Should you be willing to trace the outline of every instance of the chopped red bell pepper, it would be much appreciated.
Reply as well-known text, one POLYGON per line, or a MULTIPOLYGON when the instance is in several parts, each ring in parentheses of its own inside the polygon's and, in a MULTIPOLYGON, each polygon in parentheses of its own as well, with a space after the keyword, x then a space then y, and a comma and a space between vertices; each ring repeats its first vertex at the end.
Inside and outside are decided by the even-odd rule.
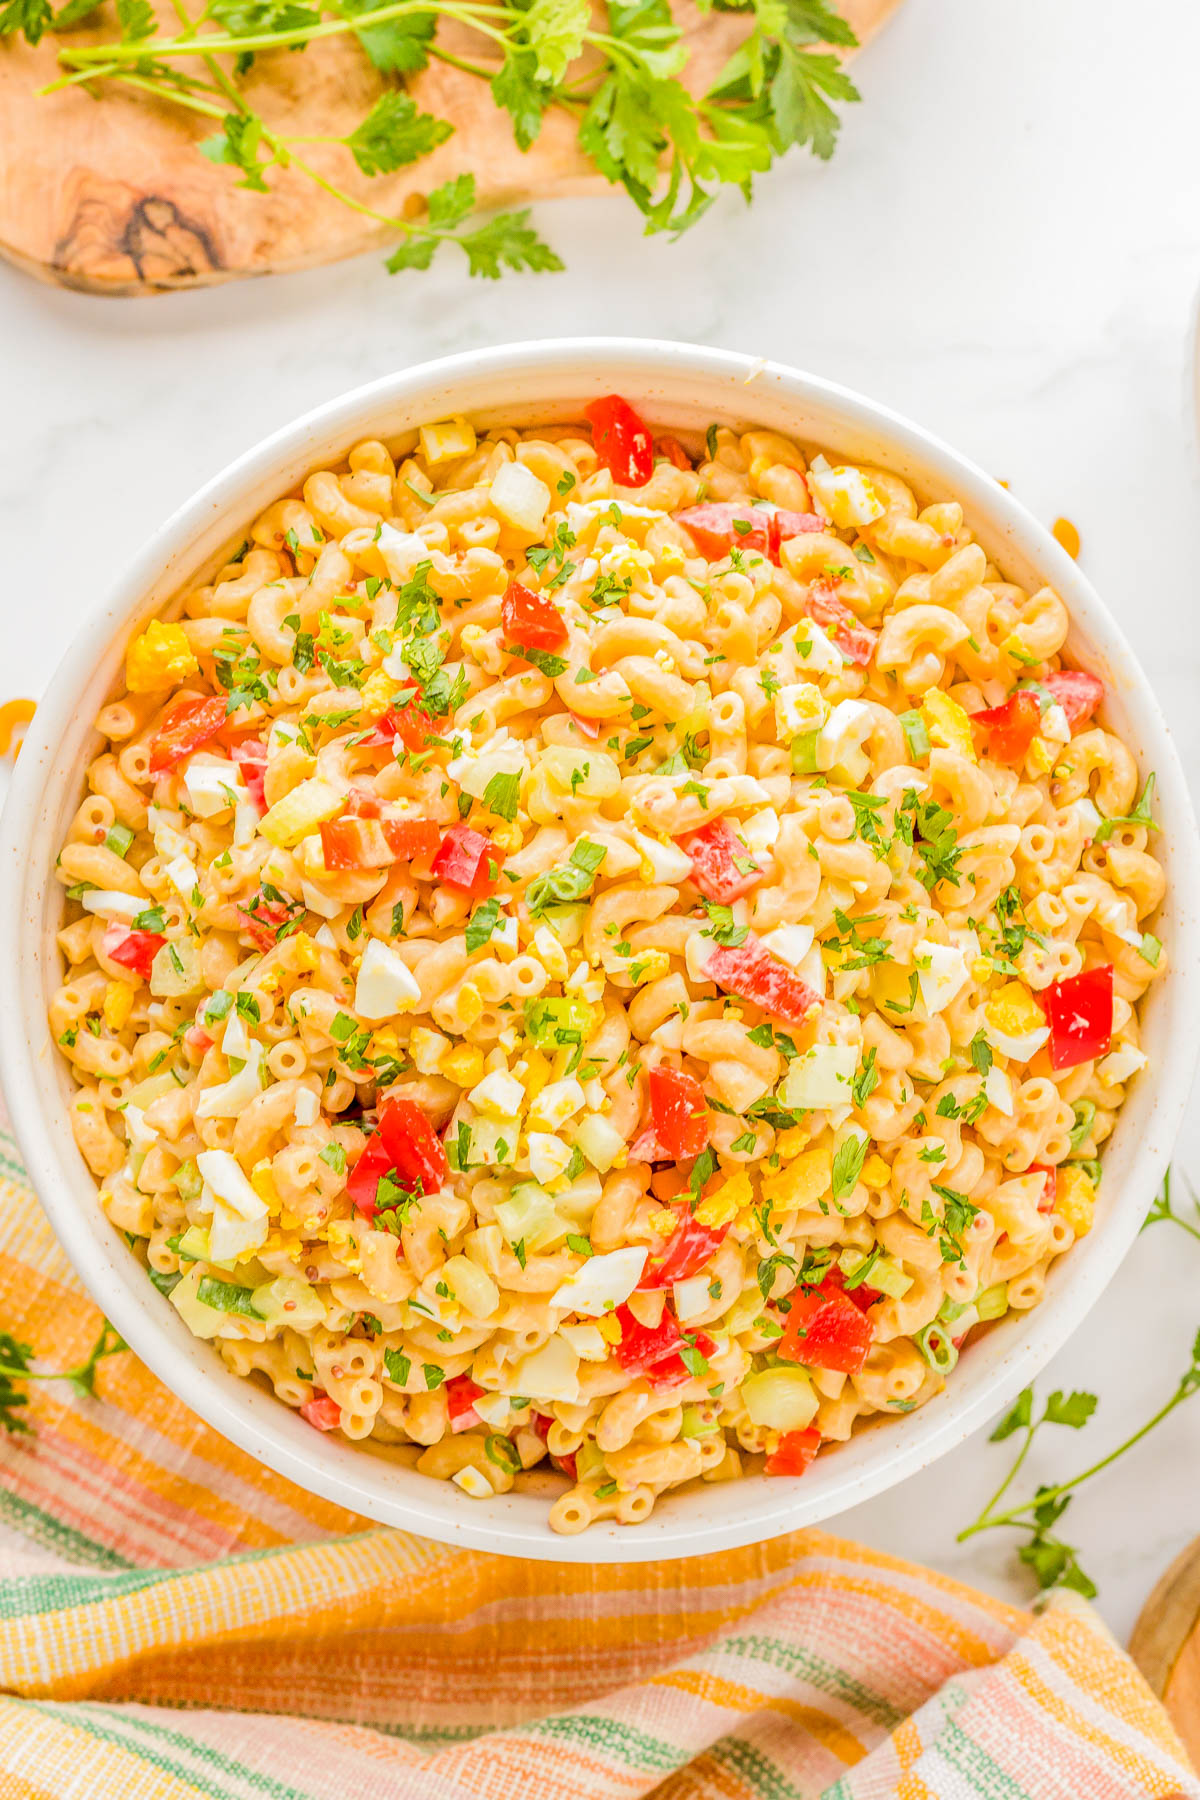
POLYGON ((765 1474, 800 1476, 806 1471, 816 1456, 821 1444, 821 1433, 815 1426, 783 1433, 776 1448, 767 1455, 764 1467, 765 1474))
POLYGON ((722 560, 732 549, 753 550, 766 554, 773 563, 780 564, 780 543, 797 536, 825 530, 825 523, 819 516, 780 508, 759 506, 746 502, 707 502, 681 511, 673 515, 676 522, 684 526, 700 551, 709 561, 722 560))
POLYGON ((1062 708, 1072 730, 1090 719, 1104 698, 1105 688, 1102 680, 1083 670, 1065 669, 1053 672, 1041 678, 1039 685, 1045 687, 1062 708))
POLYGON ((502 626, 507 641, 517 647, 527 646, 535 649, 554 650, 568 641, 568 629, 562 614, 550 599, 529 589, 514 579, 510 579, 502 604, 501 613, 502 626))
POLYGON ((317 1395, 298 1409, 301 1416, 312 1426, 321 1431, 329 1431, 337 1429, 340 1425, 341 1413, 340 1405, 328 1395, 322 1393, 317 1395))
POLYGON ((423 708, 411 704, 400 707, 393 706, 379 719, 371 736, 363 741, 366 748, 393 745, 397 736, 408 751, 418 753, 427 749, 427 738, 440 736, 439 727, 433 715, 423 708))
POLYGON ((627 1304, 621 1304, 613 1314, 621 1328, 621 1340, 614 1348, 615 1356, 626 1373, 636 1377, 676 1353, 686 1342, 671 1309, 665 1305, 659 1324, 652 1328, 639 1323, 627 1304))
POLYGON ((436 879, 461 888, 473 898, 482 899, 487 897, 497 884, 504 858, 489 838, 462 823, 456 823, 448 828, 432 864, 432 875, 436 879))
POLYGON ((972 722, 988 732, 988 749, 998 761, 1013 763, 1022 762, 1040 727, 1041 711, 1036 694, 1030 690, 1017 690, 999 705, 971 714, 972 722))
POLYGON ((183 701, 168 713, 151 739, 149 773, 156 776, 171 769, 216 735, 226 722, 226 700, 222 695, 209 698, 194 698, 183 701))
POLYGON ((388 1097, 379 1108, 379 1133, 402 1183, 425 1194, 435 1193, 448 1177, 448 1163, 443 1145, 427 1116, 415 1102, 401 1098, 388 1097))
POLYGON ((619 485, 634 488, 645 486, 653 472, 654 461, 652 435, 634 408, 621 396, 613 394, 590 403, 584 410, 593 428, 593 439, 598 459, 612 474, 619 485))
POLYGON ((1055 1070, 1072 1067, 1105 1054, 1112 1043, 1114 972, 1112 964, 1085 969, 1079 974, 1051 984, 1038 996, 1044 1008, 1050 1029, 1049 1045, 1051 1066, 1055 1070))
POLYGON ((1030 1164, 1029 1173, 1040 1173, 1045 1177, 1042 1195, 1039 1200, 1037 1210, 1042 1213, 1050 1213, 1054 1208, 1057 1196, 1057 1167, 1048 1165, 1035 1164, 1030 1164))
POLYGON ((119 922, 113 922, 106 930, 102 943, 103 954, 111 960, 129 969, 143 981, 149 980, 154 959, 167 941, 164 935, 149 930, 132 930, 119 922))
POLYGON ((347 1193, 357 1210, 368 1219, 373 1219, 376 1211, 378 1185, 383 1176, 392 1173, 393 1159, 379 1133, 371 1137, 351 1168, 347 1183, 347 1193))
POLYGON ((321 824, 322 858, 328 870, 363 870, 383 868, 397 861, 408 861, 435 854, 441 843, 441 831, 434 821, 419 819, 381 819, 356 813, 321 824))
POLYGON ((762 878, 762 870, 745 845, 726 819, 718 818, 698 829, 680 836, 675 842, 691 858, 693 867, 692 878, 702 894, 712 901, 727 904, 749 892, 762 878))
POLYGON ((760 1006, 769 1015, 793 1024, 803 1024, 821 1004, 821 998, 807 983, 767 950, 759 940, 751 937, 737 947, 717 946, 709 953, 705 966, 705 975, 719 986, 760 1006))
POLYGON ((232 746, 231 755, 240 768, 244 784, 260 816, 268 809, 265 794, 265 776, 267 765, 267 746, 261 738, 244 738, 232 746))
POLYGON ((835 1287, 846 1293, 847 1297, 864 1313, 882 1297, 882 1291, 870 1287, 865 1281, 857 1283, 853 1288, 846 1288, 844 1274, 838 1265, 833 1264, 823 1279, 822 1286, 826 1288, 835 1287))
POLYGON ((210 1033, 197 1024, 193 1024, 185 1031, 183 1039, 186 1049, 196 1055, 202 1057, 212 1046, 215 1040, 210 1033))
POLYGON ((779 1356, 788 1360, 843 1373, 856 1373, 863 1367, 873 1341, 873 1326, 848 1295, 832 1284, 824 1283, 818 1288, 793 1293, 784 1334, 776 1346, 779 1356))
POLYGON ((574 1482, 578 1480, 576 1457, 576 1453, 563 1453, 550 1459, 574 1482))
MULTIPOLYGON (((704 1370, 697 1371, 688 1367, 681 1351, 675 1352, 656 1362, 646 1370, 646 1377, 650 1386, 658 1393, 685 1385, 698 1377, 696 1373, 703 1374, 704 1370)), ((691 1334, 690 1343, 686 1338, 684 1347, 694 1350, 707 1361, 717 1349, 714 1340, 701 1330, 691 1334)))
POLYGON ((650 1112, 650 1129, 665 1155, 676 1161, 698 1156, 708 1143, 710 1113, 702 1088, 694 1077, 683 1071, 660 1065, 650 1069, 648 1081, 650 1112))
POLYGON ((531 1415, 531 1422, 534 1429, 543 1442, 547 1440, 550 1428, 554 1421, 553 1416, 544 1414, 534 1409, 531 1415))
POLYGON ((469 1429, 482 1423, 474 1405, 475 1400, 484 1394, 485 1390, 464 1373, 450 1379, 444 1384, 452 1433, 469 1429))
POLYGON ((818 580, 810 589, 806 603, 808 614, 817 625, 828 632, 834 645, 856 666, 865 667, 870 663, 876 647, 878 634, 861 623, 851 608, 833 590, 830 584, 818 580))
POLYGON ((689 472, 693 469, 693 464, 686 451, 678 439, 672 435, 664 435, 657 440, 657 451, 676 467, 689 472))
POLYGON ((240 905, 235 909, 245 922, 242 929, 258 949, 265 952, 274 946, 281 928, 304 913, 305 909, 301 902, 266 901, 260 889, 258 896, 247 906, 240 905))
POLYGON ((686 1205, 675 1207, 679 1222, 662 1255, 648 1258, 638 1289, 644 1291, 666 1288, 695 1274, 709 1261, 726 1236, 729 1223, 714 1228, 700 1224, 686 1205))
POLYGON ((569 712, 568 715, 578 730, 585 736, 593 740, 599 738, 601 727, 600 721, 586 718, 574 712, 569 712))

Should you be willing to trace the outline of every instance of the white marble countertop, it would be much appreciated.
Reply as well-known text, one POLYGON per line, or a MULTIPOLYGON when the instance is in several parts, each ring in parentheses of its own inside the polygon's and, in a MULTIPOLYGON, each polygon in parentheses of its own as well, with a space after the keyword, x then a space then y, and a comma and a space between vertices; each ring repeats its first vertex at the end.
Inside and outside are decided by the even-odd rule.
MULTIPOLYGON (((1185 382, 1192 301, 1200 276, 1200 117, 1193 80, 1200 58, 1200 11, 1191 0, 1151 0, 1132 39, 1127 6, 1097 0, 911 0, 855 67, 865 104, 853 110, 831 166, 794 161, 763 182, 751 212, 730 196, 681 244, 641 240, 633 210, 618 198, 543 207, 539 222, 569 263, 566 275, 467 284, 456 266, 390 279, 374 257, 304 275, 149 301, 104 301, 43 289, 0 267, 0 524, 6 548, 3 694, 39 693, 70 633, 149 530, 230 457, 304 408, 403 363, 486 342, 597 331, 677 337, 773 356, 859 388, 921 421, 1001 476, 1044 519, 1067 514, 1082 533, 1082 563, 1126 628, 1159 690, 1190 768, 1200 773, 1197 465, 1185 382)), ((1061 1480, 1144 1421, 1174 1385, 1200 1321, 1200 1246, 1161 1224, 1137 1243, 1118 1279, 1041 1384, 1096 1388, 1101 1410, 1084 1435, 1058 1431, 1030 1475, 1061 1480)), ((1200 1398, 1084 1494, 1067 1522, 1112 1626, 1125 1637, 1145 1594, 1172 1555, 1200 1529, 1194 1470, 1200 1465, 1200 1398)), ((1006 1448, 975 1440, 903 1486, 839 1519, 833 1527, 1024 1601, 1033 1589, 1001 1533, 958 1547, 953 1540, 1006 1468, 1006 1448)), ((1181 1143, 1177 1167, 1200 1177, 1200 1129, 1181 1143)))

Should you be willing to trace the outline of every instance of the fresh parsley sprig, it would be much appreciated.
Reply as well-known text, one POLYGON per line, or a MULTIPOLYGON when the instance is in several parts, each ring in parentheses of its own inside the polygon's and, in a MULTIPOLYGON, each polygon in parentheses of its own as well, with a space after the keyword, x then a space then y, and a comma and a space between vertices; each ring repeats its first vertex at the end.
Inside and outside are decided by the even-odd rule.
POLYGON ((7 1332, 0 1332, 0 1428, 12 1434, 29 1434, 32 1428, 19 1409, 28 1404, 28 1395, 21 1390, 24 1383, 34 1380, 66 1380, 80 1396, 94 1396, 97 1365, 104 1359, 127 1349, 127 1345, 105 1320, 102 1330, 83 1362, 68 1370, 36 1370, 31 1365, 34 1354, 32 1346, 19 1341, 7 1332))
MULTIPOLYGON (((633 198, 651 232, 681 233, 701 217, 723 187, 734 186, 750 199, 753 178, 794 145, 827 159, 834 149, 839 123, 836 106, 860 97, 834 52, 855 45, 855 34, 829 0, 697 0, 699 7, 744 15, 747 34, 706 91, 695 95, 682 79, 689 52, 668 0, 609 0, 606 18, 594 18, 589 0, 265 0, 208 0, 194 15, 178 0, 179 30, 163 33, 147 0, 117 0, 119 39, 59 43, 60 77, 43 92, 79 85, 95 96, 110 83, 212 121, 214 131, 198 146, 205 156, 239 171, 239 185, 266 193, 272 171, 292 168, 336 200, 397 235, 388 270, 427 269, 442 244, 457 245, 473 275, 494 280, 505 270, 553 271, 563 264, 530 224, 528 210, 501 212, 480 223, 474 174, 466 170, 430 191, 423 214, 412 218, 382 213, 308 160, 308 144, 342 145, 360 172, 371 179, 416 164, 454 135, 451 122, 421 109, 405 83, 436 60, 487 84, 522 151, 534 144, 552 107, 574 119, 580 148, 602 175, 633 198), (389 84, 366 116, 342 137, 306 137, 277 130, 254 106, 242 81, 260 54, 348 35, 389 84), (442 25, 471 30, 480 46, 474 57, 439 41, 442 25)), ((102 0, 0 0, 0 37, 20 34, 30 43, 94 24, 102 0)))
MULTIPOLYGON (((1032 1497, 1001 1510, 1001 1504, 1023 1466, 1037 1434, 1047 1426, 1065 1426, 1078 1431, 1089 1422, 1098 1405, 1096 1395, 1082 1391, 1052 1393, 1037 1414, 1033 1387, 1025 1388, 992 1433, 990 1441, 998 1442, 1022 1433, 1019 1450, 1006 1475, 974 1521, 956 1535, 959 1543, 990 1529, 1012 1529, 1028 1534, 1018 1551, 1019 1558, 1032 1571, 1040 1588, 1069 1587, 1092 1599, 1097 1586, 1080 1565, 1077 1548, 1063 1540, 1056 1530, 1076 1491, 1132 1449, 1200 1388, 1200 1331, 1191 1345, 1190 1361, 1166 1400, 1143 1425, 1108 1453, 1066 1481, 1038 1486, 1032 1497)), ((1198 1226, 1173 1210, 1169 1171, 1142 1228, 1169 1219, 1192 1236, 1200 1238, 1198 1226)))

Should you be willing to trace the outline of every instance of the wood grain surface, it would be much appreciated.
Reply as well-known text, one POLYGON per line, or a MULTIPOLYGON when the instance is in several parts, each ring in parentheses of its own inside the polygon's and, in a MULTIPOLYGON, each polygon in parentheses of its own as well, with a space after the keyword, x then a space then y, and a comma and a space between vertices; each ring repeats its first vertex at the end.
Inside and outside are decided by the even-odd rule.
MULTIPOLYGON (((51 35, 34 49, 10 36, 0 42, 0 253, 40 279, 96 294, 129 295, 207 285, 239 277, 286 271, 343 258, 387 243, 388 231, 325 194, 295 170, 271 170, 267 195, 238 186, 235 170, 211 163, 196 147, 215 123, 117 84, 102 87, 99 101, 77 87, 39 98, 37 90, 60 74, 51 35)), ((467 169, 474 170, 482 207, 602 189, 605 184, 576 148, 574 122, 552 108, 532 149, 522 154, 482 80, 437 61, 409 81, 420 107, 454 123, 455 135, 416 166, 368 181, 341 145, 317 145, 310 151, 313 165, 356 197, 393 216, 415 216, 430 188, 467 169)), ((247 96, 274 128, 293 135, 344 135, 363 118, 385 86, 353 39, 345 35, 311 43, 301 55, 283 49, 260 56, 246 79, 247 96)), ((691 55, 685 79, 696 90, 708 83, 747 28, 743 17, 697 10, 686 0, 676 0, 691 55)), ((900 0, 842 0, 841 9, 865 43, 900 0)), ((483 39, 445 33, 438 41, 485 61, 489 47, 483 39)), ((72 32, 71 44, 109 41, 112 30, 72 32)), ((164 32, 178 23, 166 0, 155 0, 164 32)))
POLYGON ((1137 1622, 1129 1644, 1130 1653, 1154 1692, 1162 1699, 1194 1765, 1200 1770, 1200 1539, 1195 1540, 1180 1554, 1153 1590, 1137 1622))

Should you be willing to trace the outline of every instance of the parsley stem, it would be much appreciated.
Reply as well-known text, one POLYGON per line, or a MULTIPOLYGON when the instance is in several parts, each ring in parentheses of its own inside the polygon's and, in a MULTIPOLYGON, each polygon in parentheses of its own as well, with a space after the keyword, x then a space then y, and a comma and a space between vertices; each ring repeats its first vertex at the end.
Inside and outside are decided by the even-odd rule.
POLYGON ((1005 1481, 976 1521, 958 1533, 956 1541, 961 1542, 983 1530, 998 1527, 1028 1527, 1032 1522, 1029 1516, 1035 1508, 1057 1500, 1100 1473, 1132 1448, 1167 1418, 1179 1404, 1197 1390, 1185 1375, 1174 1393, 1144 1425, 1104 1457, 1074 1477, 1048 1488, 1040 1488, 1033 1499, 1000 1514, 992 1515, 992 1508, 1004 1493, 1019 1469, 1029 1448, 1036 1426, 1027 1427, 1026 1442, 1005 1481))
MULTIPOLYGON (((389 4, 346 18, 336 18, 276 31, 198 38, 193 31, 173 38, 144 39, 59 50, 59 58, 68 66, 83 67, 96 61, 135 62, 172 56, 210 56, 263 51, 353 32, 413 14, 428 13, 428 0, 394 0, 389 4)), ((442 0, 438 10, 444 16, 456 19, 506 47, 510 32, 489 22, 492 17, 513 22, 514 16, 507 7, 488 4, 483 0, 461 0, 451 5, 442 0)))

